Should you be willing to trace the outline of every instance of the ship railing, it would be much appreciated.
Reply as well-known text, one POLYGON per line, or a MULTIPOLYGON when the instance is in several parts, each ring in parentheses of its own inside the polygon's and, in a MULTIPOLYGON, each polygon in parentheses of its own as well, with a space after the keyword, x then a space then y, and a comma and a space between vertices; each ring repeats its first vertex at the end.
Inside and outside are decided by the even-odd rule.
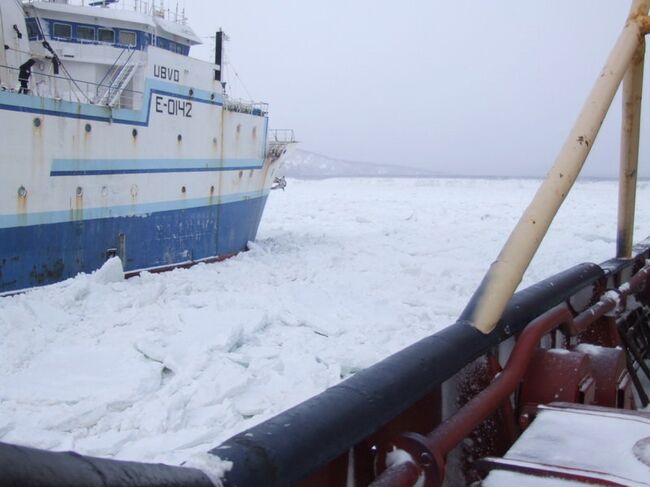
POLYGON ((118 61, 124 52, 129 52, 124 64, 117 64, 117 60, 107 73, 100 83, 104 83, 108 78, 109 87, 104 90, 97 88, 96 96, 94 102, 98 104, 104 104, 112 107, 117 105, 121 101, 122 95, 136 71, 138 64, 132 61, 134 55, 136 51, 134 48, 126 47, 118 57, 118 61))
POLYGON ((270 143, 274 142, 285 143, 295 143, 296 141, 295 136, 294 129, 269 129, 269 137, 268 139, 270 143))
POLYGON ((297 143, 293 129, 271 129, 268 133, 268 137, 267 158, 274 162, 287 153, 288 146, 297 143))
POLYGON ((253 114, 251 115, 266 116, 268 113, 268 103, 262 102, 254 102, 241 99, 225 98, 223 107, 227 110, 235 112, 253 114))
MULTIPOLYGON (((134 50, 130 47, 125 47, 119 54, 104 76, 100 81, 97 88, 96 93, 96 100, 101 99, 100 90, 106 80, 110 78, 111 74, 116 72, 114 71, 118 69, 118 64, 120 60, 125 53, 130 52, 128 56, 127 60, 124 64, 128 63, 132 55, 134 50)), ((110 92, 110 85, 109 90, 110 92)))
MULTIPOLYGON (((111 90, 111 85, 105 82, 99 83, 58 75, 44 73, 32 72, 28 85, 29 93, 41 97, 73 102, 94 104, 98 91, 111 90)), ((126 108, 133 109, 142 106, 144 95, 142 91, 124 89, 116 104, 111 108, 126 108)), ((20 69, 10 66, 0 64, 0 68, 16 72, 20 69)), ((17 87, 2 86, 3 90, 19 92, 17 87)))

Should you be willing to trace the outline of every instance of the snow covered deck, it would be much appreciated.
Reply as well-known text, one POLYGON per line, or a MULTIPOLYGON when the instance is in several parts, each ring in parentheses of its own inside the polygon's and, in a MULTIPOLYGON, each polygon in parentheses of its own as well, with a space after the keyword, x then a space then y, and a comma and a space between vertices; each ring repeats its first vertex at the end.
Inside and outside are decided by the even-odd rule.
POLYGON ((650 413, 625 411, 591 406, 568 405, 540 406, 540 412, 530 426, 502 459, 494 459, 492 465, 495 469, 483 482, 483 487, 493 487, 505 485, 518 485, 524 487, 555 485, 620 485, 640 487, 650 485, 650 413))

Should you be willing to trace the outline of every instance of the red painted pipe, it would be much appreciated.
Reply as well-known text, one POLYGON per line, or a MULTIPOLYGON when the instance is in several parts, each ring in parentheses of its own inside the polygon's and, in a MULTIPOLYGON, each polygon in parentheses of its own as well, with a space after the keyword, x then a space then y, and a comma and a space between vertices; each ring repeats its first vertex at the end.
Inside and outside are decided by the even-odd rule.
POLYGON ((520 335, 503 372, 496 377, 490 386, 483 390, 454 415, 450 417, 428 435, 426 444, 431 450, 435 451, 444 457, 509 397, 521 381, 533 356, 533 352, 543 336, 564 323, 570 323, 573 317, 566 305, 562 304, 548 311, 529 324, 520 335))
POLYGON ((384 471, 371 485, 371 487, 413 487, 423 473, 420 467, 412 462, 408 461, 407 462, 393 465, 384 471))
MULTIPOLYGON (((509 397, 523 378, 532 357, 532 353, 543 336, 563 324, 576 323, 580 325, 593 323, 595 319, 616 308, 618 304, 614 298, 604 295, 600 301, 574 318, 564 303, 548 311, 530 323, 521 333, 504 369, 487 388, 483 390, 454 415, 445 421, 427 436, 427 446, 444 457, 509 397)), ((650 270, 650 264, 640 270, 625 284, 617 290, 622 297, 644 290, 650 270)))
MULTIPOLYGON (((616 309, 619 304, 617 300, 604 294, 599 301, 588 309, 584 311, 573 320, 570 329, 572 335, 576 335, 587 330, 590 325, 603 316, 616 309)), ((644 267, 631 277, 629 281, 618 288, 617 293, 622 300, 630 295, 639 293, 645 289, 650 271, 650 265, 644 267)))
MULTIPOLYGON (((455 414, 449 418, 426 436, 410 435, 407 443, 397 440, 395 445, 412 454, 416 448, 408 448, 414 441, 419 444, 417 449, 426 448, 431 454, 429 458, 437 459, 435 471, 441 483, 444 472, 444 458, 483 421, 507 400, 522 380, 535 350, 544 335, 564 324, 579 332, 587 329, 590 324, 614 309, 619 305, 618 300, 613 297, 605 295, 598 302, 574 318, 571 312, 564 303, 553 308, 532 321, 521 333, 504 369, 489 386, 472 399, 455 414)), ((406 462, 388 467, 369 487, 412 487, 424 472, 430 470, 429 465, 417 465, 411 462, 406 462)), ((618 289, 618 293, 622 299, 629 295, 640 292, 645 288, 650 272, 650 264, 641 269, 625 284, 618 289)), ((426 478, 425 485, 435 485, 436 481, 426 478)))
MULTIPOLYGON (((532 356, 532 352, 544 335, 564 322, 571 323, 573 316, 564 303, 543 314, 528 325, 521 334, 510 356, 506 367, 487 388, 482 391, 455 414, 446 420, 427 436, 418 436, 423 446, 431 452, 431 457, 438 460, 436 470, 441 481, 444 473, 444 459, 449 452, 466 437, 486 418, 505 401, 521 381, 532 356)), ((369 487, 391 486, 396 487, 412 487, 416 482, 407 483, 409 478, 400 468, 409 463, 390 466, 369 487)), ((398 439, 398 448, 407 449, 409 445, 403 445, 398 439)), ((428 477, 424 485, 435 485, 428 477)), ((416 453, 406 450, 411 454, 416 453)))

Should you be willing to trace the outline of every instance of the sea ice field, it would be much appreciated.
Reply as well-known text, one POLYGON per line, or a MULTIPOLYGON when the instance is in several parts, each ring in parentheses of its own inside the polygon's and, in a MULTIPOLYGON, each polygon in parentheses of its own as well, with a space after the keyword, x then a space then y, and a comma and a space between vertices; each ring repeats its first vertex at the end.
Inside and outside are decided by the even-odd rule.
MULTIPOLYGON (((257 238, 248 251, 224 262, 123 280, 119 260, 111 260, 99 271, 20 295, 0 299, 0 440, 52 450, 74 450, 88 455, 178 464, 221 443, 225 439, 319 392, 413 342, 452 323, 459 314, 541 182, 537 180, 351 178, 318 180, 289 180, 288 190, 271 193, 257 238)), ((616 181, 583 181, 576 184, 524 278, 523 287, 580 262, 602 262, 615 254, 617 187, 616 181)), ((637 212, 636 241, 650 235, 650 207, 642 204, 637 212)), ((650 196, 650 184, 641 181, 637 200, 646 201, 650 196)))

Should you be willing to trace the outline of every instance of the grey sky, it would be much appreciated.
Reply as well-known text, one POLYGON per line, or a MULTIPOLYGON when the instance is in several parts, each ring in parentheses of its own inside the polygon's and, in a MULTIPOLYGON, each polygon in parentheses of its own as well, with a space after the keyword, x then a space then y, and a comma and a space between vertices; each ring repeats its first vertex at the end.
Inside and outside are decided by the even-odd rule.
MULTIPOLYGON (((499 0, 472 3, 449 1, 328 0, 319 2, 306 0, 186 0, 186 11, 192 25, 200 36, 208 36, 221 26, 229 35, 227 54, 232 66, 226 66, 233 95, 269 102, 272 128, 294 127, 304 149, 343 159, 416 166, 451 174, 542 175, 550 167, 624 23, 630 4, 627 0, 546 0, 542 2, 499 0), (233 66, 243 83, 233 75, 233 66)), ((585 168, 587 176, 617 175, 620 129, 620 100, 618 96, 585 168)), ((194 54, 209 59, 213 41, 205 38, 206 45, 194 54)), ((650 175, 644 151, 642 146, 641 174, 650 175)), ((646 102, 644 123, 649 112, 646 102)))

